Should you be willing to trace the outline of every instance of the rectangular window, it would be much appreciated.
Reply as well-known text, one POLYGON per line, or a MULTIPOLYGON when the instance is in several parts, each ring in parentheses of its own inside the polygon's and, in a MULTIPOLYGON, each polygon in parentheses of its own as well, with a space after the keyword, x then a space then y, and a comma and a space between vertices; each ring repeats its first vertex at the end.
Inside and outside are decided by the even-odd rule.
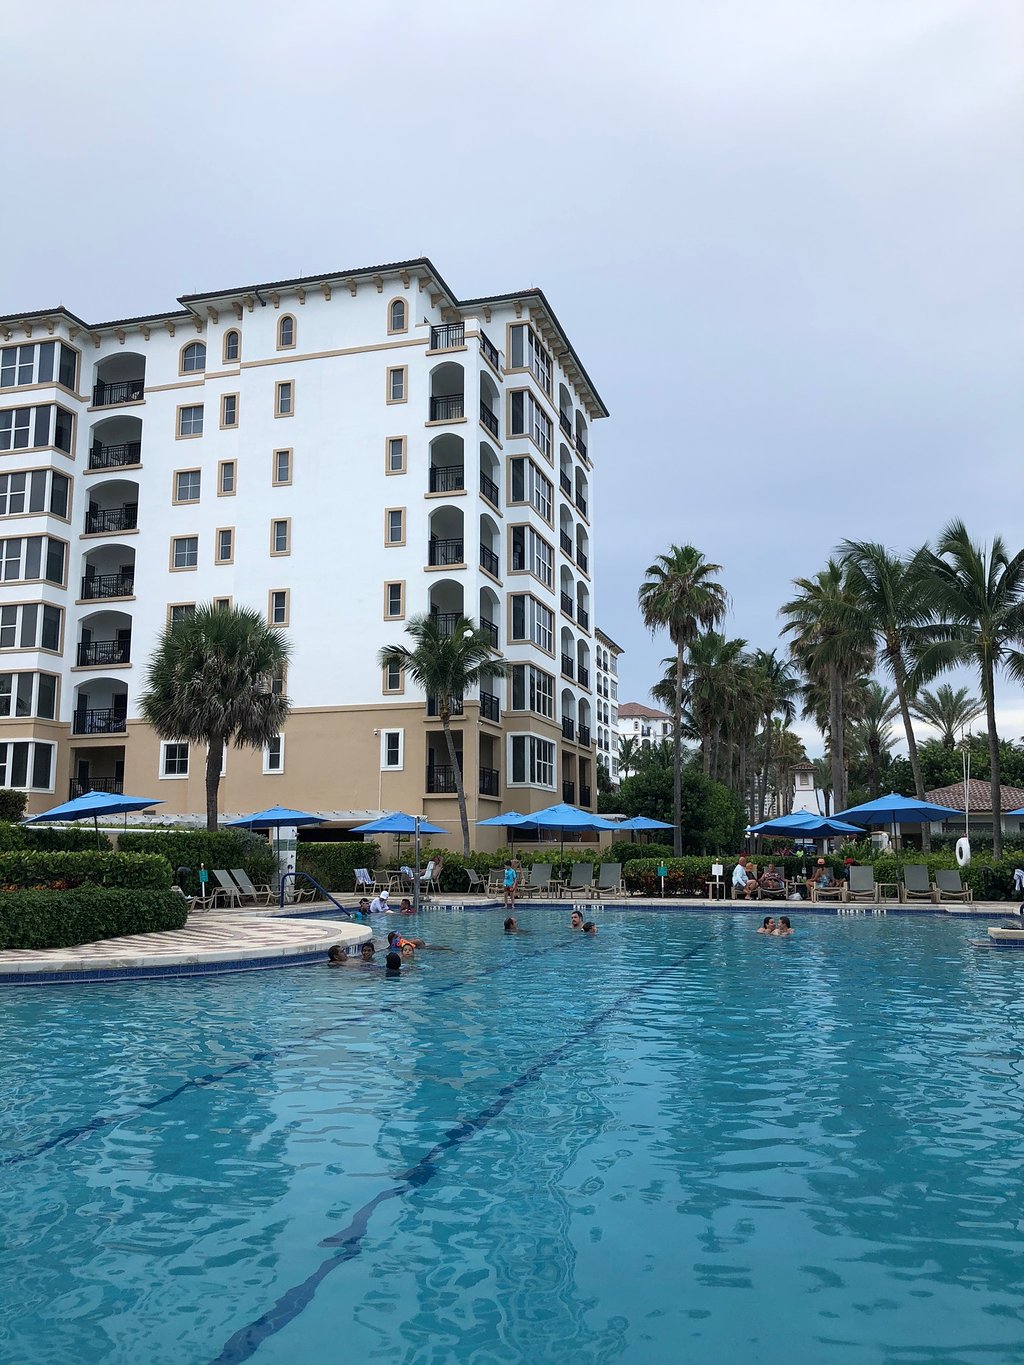
POLYGON ((386 446, 386 474, 392 474, 406 473, 406 436, 387 437, 386 446))
POLYGON ((189 747, 187 743, 181 742, 166 742, 161 743, 161 755, 160 778, 187 778, 189 769, 189 747))
POLYGON ((512 633, 512 640, 532 642, 549 653, 553 653, 554 616, 550 610, 531 596, 524 594, 514 594, 511 599, 512 633))
POLYGON ((0 541, 0 572, 4 581, 45 579, 63 587, 66 544, 51 537, 30 536, 9 538, 0 541))
POLYGON ((515 711, 533 711, 551 720, 554 715, 554 677, 530 665, 520 665, 513 666, 511 681, 511 709, 515 711))
POLYGON ((73 414, 56 404, 0 410, 0 451, 47 447, 52 445, 66 453, 71 453, 73 441, 73 414))
POLYGON ((213 605, 216 610, 223 611, 230 610, 232 605, 232 597, 215 597, 213 600, 213 605))
POLYGON ((233 428, 238 426, 238 394, 223 394, 221 400, 221 428, 233 428))
POLYGON ((404 730, 384 730, 381 735, 381 765, 383 769, 400 770, 403 766, 404 730))
POLYGON ((271 525, 271 556, 284 556, 291 553, 290 533, 291 525, 290 519, 273 519, 271 525))
POLYGON ((232 460, 225 460, 218 463, 218 496, 233 496, 236 491, 236 462, 232 460))
POLYGON ((529 436, 533 440, 547 459, 551 460, 552 436, 552 423, 537 400, 527 390, 518 390, 510 394, 510 414, 509 435, 529 436))
POLYGON ((36 344, 10 346, 0 349, 0 388, 12 387, 21 385, 53 382, 55 377, 61 386, 74 392, 76 385, 78 353, 65 344, 50 341, 36 344))
POLYGON ((405 541, 405 508, 400 508, 386 509, 385 516, 386 520, 385 527, 385 544, 389 546, 403 545, 405 541))
POLYGON ((288 589, 270 591, 268 602, 268 621, 271 626, 283 626, 289 624, 290 608, 290 594, 288 589))
POLYGON ((0 673, 0 717, 36 717, 44 719, 54 719, 56 714, 56 701, 58 680, 57 675, 46 673, 26 672, 22 673, 0 673))
POLYGON ((292 484, 292 451, 289 447, 273 451, 272 486, 286 486, 292 484))
POLYGON ((290 417, 294 411, 294 389, 292 381, 280 381, 276 384, 275 393, 275 417, 290 417))
POLYGON ((546 394, 550 397, 552 390, 552 364, 550 355, 528 323, 511 326, 510 333, 510 360, 512 369, 529 368, 546 394))
POLYGON ((267 775, 278 774, 284 772, 284 736, 279 734, 274 737, 263 751, 263 773, 267 775))
POLYGON ((512 527, 510 539, 511 572, 530 572, 549 588, 553 587, 554 553, 552 548, 531 526, 522 525, 512 527))
POLYGON ((388 693, 398 693, 404 690, 402 671, 398 664, 393 663, 384 668, 383 683, 383 692, 388 693))
POLYGON ((168 624, 172 626, 180 621, 184 620, 195 614, 196 607, 194 603, 179 603, 169 605, 168 610, 168 624))
POLYGON ((53 791, 54 755, 55 745, 36 741, 19 741, 11 743, 0 743, 0 787, 9 787, 17 789, 53 791))
POLYGON ((196 569, 198 562, 198 536, 183 536, 173 538, 171 544, 171 567, 175 570, 183 570, 196 569))
POLYGON ((385 583, 385 618, 392 620, 404 618, 404 592, 405 586, 404 581, 385 583))
POLYGON ((215 564, 229 564, 233 562, 234 554, 234 528, 219 528, 216 533, 216 547, 215 564))
POLYGON ((179 438, 197 437, 203 435, 204 413, 203 404, 178 407, 178 434, 179 438))
POLYGON ((511 488, 511 502, 531 504, 547 522, 552 522, 553 494, 553 486, 530 458, 518 457, 510 460, 511 472, 510 480, 511 488))
POLYGON ((511 761, 511 783, 515 785, 529 785, 554 788, 555 745, 534 735, 514 735, 510 737, 511 761))
POLYGON ((407 395, 407 367, 390 367, 387 372, 387 403, 392 404, 405 402, 407 395))
POLYGON ((201 493, 201 471, 197 469, 176 471, 173 502, 177 504, 199 502, 201 493))

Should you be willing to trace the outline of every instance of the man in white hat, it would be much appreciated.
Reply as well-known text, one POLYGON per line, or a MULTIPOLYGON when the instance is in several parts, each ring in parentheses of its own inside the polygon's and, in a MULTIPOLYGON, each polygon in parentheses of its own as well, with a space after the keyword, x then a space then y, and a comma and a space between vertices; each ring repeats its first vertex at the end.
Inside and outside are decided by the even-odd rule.
POLYGON ((369 912, 372 914, 390 914, 394 913, 389 906, 389 893, 386 889, 378 893, 370 903, 369 912))

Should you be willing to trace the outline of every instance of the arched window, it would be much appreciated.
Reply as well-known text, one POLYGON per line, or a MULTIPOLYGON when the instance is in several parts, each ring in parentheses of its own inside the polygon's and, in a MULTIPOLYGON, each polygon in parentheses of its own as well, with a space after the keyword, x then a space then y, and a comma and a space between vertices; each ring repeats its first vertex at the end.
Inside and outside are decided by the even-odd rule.
POLYGON ((223 345, 223 358, 225 362, 238 361, 240 354, 240 333, 235 329, 230 329, 224 334, 223 345))
POLYGON ((295 347, 295 319, 290 315, 285 315, 280 318, 278 325, 278 349, 285 349, 295 347))
POLYGON ((400 333, 407 331, 407 306, 405 300, 401 298, 396 298, 389 303, 388 320, 388 333, 400 333))
POLYGON ((206 358, 206 345, 200 341, 184 346, 181 352, 181 373, 205 372, 206 358))

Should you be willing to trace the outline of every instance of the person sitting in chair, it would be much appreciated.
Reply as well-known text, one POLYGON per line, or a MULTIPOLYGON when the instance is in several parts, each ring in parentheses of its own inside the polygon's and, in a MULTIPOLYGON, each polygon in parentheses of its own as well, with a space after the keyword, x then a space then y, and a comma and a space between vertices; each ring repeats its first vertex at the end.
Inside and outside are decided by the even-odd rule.
POLYGON ((784 891, 785 887, 784 881, 775 864, 770 862, 761 876, 758 883, 762 892, 779 892, 784 891))
POLYGON ((835 880, 831 870, 826 864, 825 859, 821 857, 817 859, 813 875, 805 882, 808 898, 812 898, 814 886, 825 889, 835 886, 835 880))
POLYGON ((755 898, 758 894, 758 881, 747 869, 747 855, 740 855, 732 875, 732 885, 734 897, 741 895, 745 899, 755 898))

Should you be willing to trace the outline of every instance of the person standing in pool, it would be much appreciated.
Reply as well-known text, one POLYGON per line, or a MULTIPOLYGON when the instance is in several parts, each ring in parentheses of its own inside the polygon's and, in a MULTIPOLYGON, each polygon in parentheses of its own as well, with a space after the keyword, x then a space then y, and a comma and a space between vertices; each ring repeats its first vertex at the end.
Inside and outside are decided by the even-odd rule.
POLYGON ((569 926, 571 930, 582 930, 584 926, 584 917, 581 911, 575 910, 571 913, 570 924, 569 926))
POLYGON ((586 935, 596 935, 598 931, 596 924, 592 921, 587 921, 582 924, 582 932, 586 935))
POLYGON ((777 927, 774 931, 775 936, 788 936, 794 933, 790 920, 788 916, 780 916, 777 927))
POLYGON ((776 927, 776 923, 773 917, 769 916, 765 916, 763 920, 762 925, 756 932, 763 935, 772 935, 775 931, 776 927))
POLYGON ((389 892, 383 889, 373 900, 370 904, 369 913, 374 914, 387 914, 394 913, 389 906, 389 892))

